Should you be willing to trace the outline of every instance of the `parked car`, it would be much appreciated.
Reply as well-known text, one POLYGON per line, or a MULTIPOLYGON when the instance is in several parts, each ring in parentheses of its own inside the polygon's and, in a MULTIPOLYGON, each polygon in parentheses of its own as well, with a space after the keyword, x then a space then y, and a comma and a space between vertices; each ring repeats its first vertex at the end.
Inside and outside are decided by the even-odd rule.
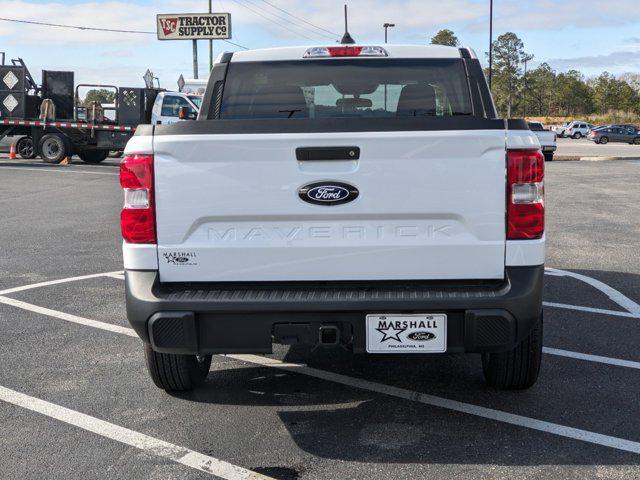
POLYGON ((593 127, 593 125, 588 123, 582 122, 571 122, 567 127, 565 131, 565 136, 570 137, 574 139, 579 139, 587 136, 593 127))
POLYGON ((536 383, 542 355, 542 292, 545 252, 544 219, 544 159, 537 139, 524 120, 499 120, 478 57, 466 47, 384 45, 380 46, 342 45, 278 48, 222 54, 213 68, 198 120, 139 127, 126 148, 119 175, 125 198, 121 216, 128 320, 143 341, 149 375, 157 386, 168 391, 189 390, 206 380, 214 353, 272 353, 272 343, 309 345, 319 348, 343 347, 362 354, 414 354, 414 368, 420 369, 428 354, 480 353, 486 384, 495 389, 525 389, 536 383), (394 102, 384 95, 393 87, 394 102))
POLYGON ((34 159, 37 155, 34 148, 32 139, 30 137, 22 135, 17 135, 13 136, 9 135, 3 138, 0 142, 0 153, 6 153, 10 152, 11 145, 16 144, 16 154, 25 159, 34 159))
POLYGON ((530 130, 535 134, 539 141, 546 161, 553 161, 554 153, 557 149, 557 133, 548 129, 540 122, 528 122, 530 130))
POLYGON ((598 129, 592 130, 586 138, 599 144, 606 144, 610 142, 616 142, 640 145, 640 129, 634 126, 628 125, 614 125, 598 129))

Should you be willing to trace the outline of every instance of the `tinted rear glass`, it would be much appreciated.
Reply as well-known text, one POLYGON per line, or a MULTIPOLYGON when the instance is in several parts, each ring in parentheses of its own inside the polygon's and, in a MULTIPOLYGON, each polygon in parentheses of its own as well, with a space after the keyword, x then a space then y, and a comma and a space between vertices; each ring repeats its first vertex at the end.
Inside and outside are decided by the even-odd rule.
POLYGON ((458 59, 324 59, 323 60, 231 63, 227 75, 220 115, 222 119, 266 119, 406 117, 441 117, 473 114, 468 84, 463 61, 458 59))
POLYGON ((544 131, 542 124, 538 123, 530 123, 528 124, 531 131, 544 131))

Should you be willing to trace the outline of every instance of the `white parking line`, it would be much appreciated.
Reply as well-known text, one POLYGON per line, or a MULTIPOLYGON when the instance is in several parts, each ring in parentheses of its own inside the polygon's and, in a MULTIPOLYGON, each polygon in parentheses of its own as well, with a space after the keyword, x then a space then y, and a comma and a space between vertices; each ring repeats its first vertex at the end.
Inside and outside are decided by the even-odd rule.
POLYGON ((70 173, 77 174, 98 175, 115 176, 119 176, 119 173, 98 172, 82 171, 76 170, 60 167, 14 167, 0 166, 0 170, 8 170, 29 171, 33 171, 49 173, 70 173))
POLYGON ((640 443, 616 437, 606 435, 522 416, 494 409, 479 406, 404 389, 362 379, 350 377, 336 373, 312 368, 302 364, 284 363, 275 359, 254 355, 228 355, 226 356, 244 362, 301 374, 352 387, 402 399, 451 410, 522 427, 620 450, 640 454, 640 443))
POLYGON ((0 400, 31 411, 35 412, 98 435, 138 449, 148 453, 227 480, 274 480, 271 478, 204 454, 147 435, 61 406, 53 403, 0 386, 0 400))
POLYGON ((103 274, 103 276, 112 278, 120 280, 124 280, 125 277, 124 276, 123 272, 110 272, 112 273, 107 273, 103 274))
POLYGON ((0 291, 0 295, 4 295, 8 294, 32 289, 42 287, 65 283, 78 281, 95 278, 106 276, 110 276, 114 275, 123 274, 123 271, 113 271, 115 272, 110 272, 71 277, 42 282, 6 289, 0 291))
MULTIPOLYGON (((350 377, 327 371, 311 368, 301 364, 285 363, 275 359, 253 355, 226 355, 226 357, 245 362, 291 371, 353 387, 448 409, 548 433, 635 453, 640 453, 640 443, 548 422, 509 413, 502 411, 456 401, 356 378, 350 377)), ((0 302, 10 305, 79 324, 135 337, 135 332, 131 329, 67 314, 0 296, 0 302)), ((554 355, 565 352, 562 356, 584 360, 592 356, 552 349, 554 355)), ((599 357, 599 360, 588 360, 620 366, 630 366, 627 361, 614 359, 604 362, 605 357, 599 357)))
POLYGON ((640 370, 640 362, 626 360, 608 357, 586 354, 553 348, 544 347, 543 352, 550 355, 562 356, 564 357, 577 359, 591 362, 600 363, 640 370))
POLYGON ((627 297, 616 289, 596 279, 588 276, 573 272, 551 268, 547 268, 546 272, 556 276, 566 276, 571 277, 588 284, 605 294, 613 301, 629 312, 636 315, 640 315, 640 305, 627 297))
POLYGON ((0 303, 56 318, 69 322, 92 327, 134 337, 138 337, 133 329, 95 320, 85 318, 35 305, 8 297, 0 296, 0 303))
POLYGON ((550 302, 543 302, 543 305, 547 307, 564 309, 580 311, 615 316, 630 318, 640 318, 640 315, 635 314, 627 312, 615 311, 606 309, 602 309, 590 307, 573 305, 550 302))

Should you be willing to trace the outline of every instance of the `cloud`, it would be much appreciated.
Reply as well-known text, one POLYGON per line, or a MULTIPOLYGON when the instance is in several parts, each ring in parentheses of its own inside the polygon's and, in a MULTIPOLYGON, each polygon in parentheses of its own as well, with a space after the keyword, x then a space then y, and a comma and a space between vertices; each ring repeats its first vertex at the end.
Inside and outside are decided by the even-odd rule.
MULTIPOLYGON (((488 12, 487 2, 474 0, 348 0, 350 32, 357 38, 382 38, 383 22, 393 22, 405 38, 427 38, 442 28, 452 28, 459 32, 478 32, 487 28, 488 12)), ((203 11, 204 0, 164 0, 140 3, 135 1, 114 0, 101 2, 97 0, 75 2, 70 5, 63 2, 36 2, 32 0, 0 0, 0 10, 6 17, 25 20, 38 20, 53 23, 82 25, 95 27, 155 31, 155 17, 156 13, 198 12, 203 11)), ((346 0, 277 0, 276 5, 298 17, 294 18, 264 2, 226 0, 217 2, 216 8, 232 12, 233 24, 257 28, 275 38, 297 39, 304 43, 334 40, 343 33, 342 6, 346 0), (319 26, 337 35, 312 27, 305 21, 319 26)), ((523 2, 519 0, 503 0, 496 6, 495 17, 497 30, 555 30, 559 28, 616 26, 640 21, 640 11, 637 7, 637 0, 617 0, 616 8, 602 9, 602 0, 539 0, 535 2, 523 2)), ((49 28, 4 22, 0 22, 0 37, 5 36, 7 41, 18 43, 70 44, 80 42, 89 45, 107 42, 111 44, 136 42, 147 43, 156 41, 154 36, 49 28)))
POLYGON ((532 30, 545 31, 555 31, 559 29, 582 28, 602 28, 629 25, 640 21, 640 11, 637 0, 617 0, 614 8, 603 8, 602 0, 546 0, 526 1, 517 0, 503 3, 496 7, 496 23, 499 29, 514 31, 532 30))
POLYGON ((577 69, 577 70, 600 69, 609 69, 620 70, 624 68, 637 70, 640 69, 640 51, 617 51, 609 54, 560 59, 550 59, 546 61, 554 68, 560 70, 577 69))
MULTIPOLYGON (((152 5, 118 0, 100 2, 96 0, 66 4, 62 2, 35 2, 31 0, 0 0, 0 10, 5 17, 18 20, 39 21, 58 24, 152 32, 156 30, 155 15, 159 13, 202 12, 204 0, 192 1, 168 0, 155 1, 152 5)), ((456 24, 463 25, 476 23, 487 14, 486 7, 472 0, 398 0, 394 2, 377 0, 349 0, 349 27, 356 39, 370 37, 381 38, 383 22, 393 21, 404 34, 425 41, 439 29, 456 24)), ((252 28, 252 33, 261 32, 275 39, 295 40, 303 45, 337 41, 344 31, 342 8, 344 0, 326 0, 314 2, 299 0, 279 0, 276 5, 293 14, 295 18, 262 2, 233 2, 226 0, 221 8, 232 13, 233 25, 252 28), (315 28, 308 23, 320 26, 315 28)), ((109 46, 134 42, 142 46, 157 42, 154 34, 133 34, 50 27, 0 21, 0 38, 14 45, 109 46)))

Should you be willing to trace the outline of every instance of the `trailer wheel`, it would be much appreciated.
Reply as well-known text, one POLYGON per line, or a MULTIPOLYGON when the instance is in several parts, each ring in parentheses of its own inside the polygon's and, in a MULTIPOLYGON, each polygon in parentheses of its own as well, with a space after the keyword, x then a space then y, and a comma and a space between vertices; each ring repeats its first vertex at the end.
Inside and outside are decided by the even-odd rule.
POLYGON ((21 158, 26 159, 31 159, 35 158, 37 154, 34 147, 33 140, 31 137, 23 137, 16 143, 16 149, 21 158))
POLYGON ((110 152, 106 150, 85 150, 79 152, 78 155, 82 161, 93 164, 102 162, 106 159, 110 152))
POLYGON ((72 154, 71 144, 66 136, 59 134, 46 134, 41 139, 39 143, 39 152, 41 157, 44 162, 54 164, 60 163, 63 159, 72 154))

